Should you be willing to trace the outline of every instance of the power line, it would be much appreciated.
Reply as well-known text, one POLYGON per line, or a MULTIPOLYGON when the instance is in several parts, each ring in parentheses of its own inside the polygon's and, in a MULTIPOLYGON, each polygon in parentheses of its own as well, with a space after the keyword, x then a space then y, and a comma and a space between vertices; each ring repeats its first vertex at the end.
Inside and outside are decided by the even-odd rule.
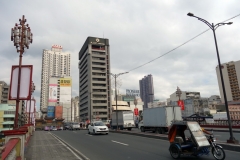
MULTIPOLYGON (((167 52, 163 54, 158 57, 157 57, 154 59, 150 60, 150 61, 143 64, 128 71, 129 72, 135 70, 144 66, 162 57, 181 47, 188 43, 189 42, 193 40, 203 34, 209 30, 211 29, 208 29, 204 31, 192 38, 178 46, 167 52)), ((222 22, 222 23, 228 21, 237 17, 240 16, 240 14, 237 15, 222 22)))

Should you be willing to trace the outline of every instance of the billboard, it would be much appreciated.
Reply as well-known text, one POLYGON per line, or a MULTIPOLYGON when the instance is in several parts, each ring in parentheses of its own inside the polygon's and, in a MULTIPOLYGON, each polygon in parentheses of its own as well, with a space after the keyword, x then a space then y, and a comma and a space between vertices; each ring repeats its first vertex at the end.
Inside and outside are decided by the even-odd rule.
POLYGON ((72 84, 71 79, 71 78, 60 78, 60 87, 71 87, 71 82, 72 84))
POLYGON ((65 103, 71 103, 71 91, 72 79, 70 78, 60 78, 60 102, 65 103))
POLYGON ((47 117, 54 117, 55 116, 54 112, 55 114, 55 106, 48 106, 47 115, 47 117))
POLYGON ((48 102, 57 102, 57 84, 49 84, 49 98, 48 102))
POLYGON ((62 118, 63 112, 63 106, 56 106, 55 109, 55 118, 60 119, 62 118))
POLYGON ((126 95, 131 96, 140 97, 140 90, 126 89, 126 95))

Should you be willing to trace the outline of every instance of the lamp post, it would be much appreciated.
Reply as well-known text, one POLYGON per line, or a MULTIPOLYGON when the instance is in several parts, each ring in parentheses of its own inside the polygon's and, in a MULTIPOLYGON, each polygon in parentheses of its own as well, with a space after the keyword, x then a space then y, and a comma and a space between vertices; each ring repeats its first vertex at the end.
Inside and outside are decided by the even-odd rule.
POLYGON ((114 77, 115 81, 115 93, 116 107, 116 117, 117 129, 118 131, 118 114, 117 101, 117 94, 116 85, 117 81, 116 83, 116 78, 120 76, 121 75, 126 74, 129 72, 126 72, 117 74, 109 73, 114 77))
POLYGON ((18 128, 18 116, 19 106, 20 98, 19 100, 20 92, 21 76, 22 58, 23 53, 25 48, 29 48, 30 43, 32 43, 32 39, 33 33, 32 35, 31 30, 27 23, 25 26, 25 24, 26 20, 23 14, 22 19, 19 19, 19 24, 16 23, 14 27, 14 28, 11 29, 11 41, 13 41, 14 45, 19 53, 19 64, 18 81, 17 91, 16 108, 14 124, 14 129, 18 128))
POLYGON ((30 116, 31 108, 32 94, 34 92, 35 88, 35 86, 33 82, 32 81, 31 88, 30 100, 29 113, 29 117, 28 124, 30 124, 30 116))
POLYGON ((222 73, 222 71, 220 59, 218 48, 216 36, 215 31, 219 26, 226 25, 224 24, 231 25, 232 23, 233 22, 223 23, 218 23, 214 25, 214 23, 212 23, 212 24, 205 20, 196 16, 195 17, 193 13, 188 13, 187 15, 191 17, 194 17, 208 25, 213 32, 214 38, 216 49, 218 61, 218 65, 220 74, 221 81, 223 92, 225 104, 226 109, 227 113, 228 123, 229 123, 230 139, 226 141, 228 142, 226 143, 238 143, 238 141, 233 137, 232 126, 230 119, 230 117, 228 105, 226 94, 225 88, 224 81, 222 73))

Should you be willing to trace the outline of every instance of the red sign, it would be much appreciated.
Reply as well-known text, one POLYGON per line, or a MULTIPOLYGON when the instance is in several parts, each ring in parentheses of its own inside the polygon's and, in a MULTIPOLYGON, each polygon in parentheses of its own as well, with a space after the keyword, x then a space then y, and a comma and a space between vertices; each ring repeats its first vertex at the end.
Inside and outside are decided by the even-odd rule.
POLYGON ((179 100, 178 102, 178 106, 182 107, 181 108, 181 110, 184 110, 184 104, 183 100, 179 100))
POLYGON ((138 108, 134 108, 134 115, 138 115, 138 108))

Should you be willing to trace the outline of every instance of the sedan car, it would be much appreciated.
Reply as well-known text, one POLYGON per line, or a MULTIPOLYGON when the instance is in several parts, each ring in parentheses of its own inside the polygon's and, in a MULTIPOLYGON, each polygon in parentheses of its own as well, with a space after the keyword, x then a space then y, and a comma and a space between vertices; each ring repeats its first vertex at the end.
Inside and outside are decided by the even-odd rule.
POLYGON ((44 129, 44 131, 50 131, 50 127, 49 126, 45 126, 44 129))
POLYGON ((53 131, 57 131, 57 127, 56 126, 52 126, 51 129, 53 131))
POLYGON ((89 124, 88 127, 88 134, 108 134, 109 132, 109 130, 107 126, 101 121, 96 121, 94 122, 89 124))

